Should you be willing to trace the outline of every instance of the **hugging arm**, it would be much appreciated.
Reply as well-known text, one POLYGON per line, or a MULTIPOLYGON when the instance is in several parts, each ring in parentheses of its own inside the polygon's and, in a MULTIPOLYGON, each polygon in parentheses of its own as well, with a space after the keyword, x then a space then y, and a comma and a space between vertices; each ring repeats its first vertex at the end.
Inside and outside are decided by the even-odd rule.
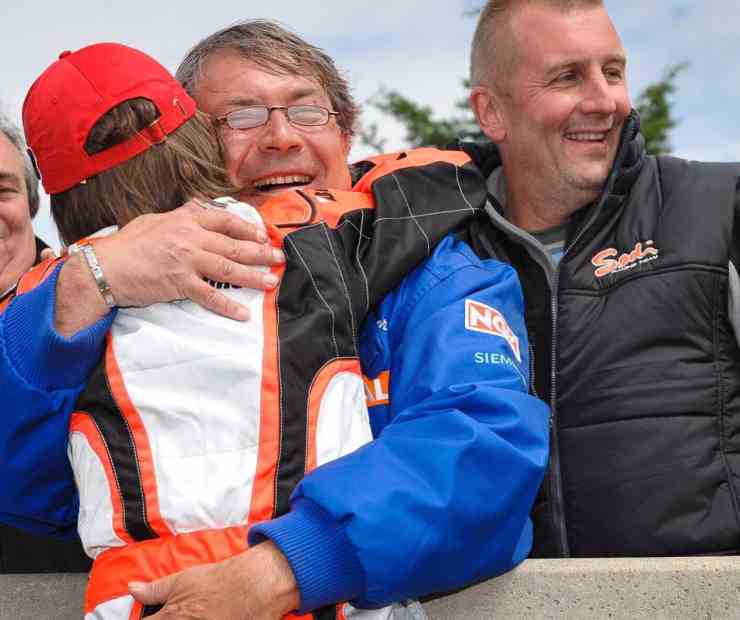
MULTIPOLYGON (((40 535, 74 535, 79 501, 67 457, 67 441, 69 417, 90 373, 99 361, 115 312, 107 307, 83 258, 78 254, 65 261, 45 261, 21 279, 17 294, 3 305, 0 311, 0 466, 6 484, 0 485, 0 521, 40 535)), ((247 318, 240 308, 203 281, 204 276, 244 286, 263 288, 273 285, 262 272, 248 266, 281 262, 256 227, 231 214, 190 204, 168 213, 140 216, 112 236, 94 241, 99 262, 119 305, 143 305, 180 298, 192 298, 195 302, 234 319, 247 318)))
POLYGON ((320 467, 306 476, 291 497, 291 509, 286 515, 251 528, 251 544, 269 538, 289 560, 301 594, 301 611, 346 599, 367 608, 448 590, 507 571, 527 556, 531 545, 532 529, 528 514, 547 465, 549 408, 528 393, 528 353, 520 287, 512 269, 494 261, 479 262, 467 246, 449 237, 435 250, 431 260, 411 274, 368 321, 363 336, 363 360, 366 374, 373 378, 389 370, 389 402, 373 408, 376 439, 357 451, 320 467), (468 299, 477 303, 479 331, 467 329, 468 299), (509 331, 487 314, 486 307, 500 314, 509 331))

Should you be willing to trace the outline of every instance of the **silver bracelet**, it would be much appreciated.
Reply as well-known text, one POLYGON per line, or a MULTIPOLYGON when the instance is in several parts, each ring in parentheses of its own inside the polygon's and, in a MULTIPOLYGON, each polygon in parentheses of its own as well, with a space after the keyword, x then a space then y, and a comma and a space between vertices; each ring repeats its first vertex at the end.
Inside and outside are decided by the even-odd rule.
POLYGON ((90 243, 84 243, 78 244, 76 243, 69 246, 68 251, 70 255, 81 253, 84 257, 85 261, 106 304, 110 308, 115 308, 117 305, 113 295, 112 290, 105 278, 93 247, 90 243))

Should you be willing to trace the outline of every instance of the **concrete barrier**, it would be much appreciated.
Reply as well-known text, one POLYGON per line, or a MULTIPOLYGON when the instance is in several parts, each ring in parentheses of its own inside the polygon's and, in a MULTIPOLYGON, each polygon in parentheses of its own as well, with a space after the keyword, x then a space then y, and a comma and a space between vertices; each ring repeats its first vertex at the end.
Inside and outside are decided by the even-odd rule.
MULTIPOLYGON (((529 560, 514 571, 497 579, 482 583, 457 593, 424 603, 431 620, 508 620, 512 619, 625 620, 711 620, 740 618, 740 558, 717 558, 529 560)), ((80 620, 85 581, 85 575, 0 575, 0 620, 80 620)))
POLYGON ((37 575, 0 575, 0 620, 80 620, 82 616, 83 598, 87 580, 87 575, 35 574, 37 575))
POLYGON ((719 558, 681 558, 529 560, 512 572, 449 596, 426 603, 426 608, 431 620, 485 619, 506 620, 510 619, 629 620, 740 619, 740 558, 723 557, 719 558))

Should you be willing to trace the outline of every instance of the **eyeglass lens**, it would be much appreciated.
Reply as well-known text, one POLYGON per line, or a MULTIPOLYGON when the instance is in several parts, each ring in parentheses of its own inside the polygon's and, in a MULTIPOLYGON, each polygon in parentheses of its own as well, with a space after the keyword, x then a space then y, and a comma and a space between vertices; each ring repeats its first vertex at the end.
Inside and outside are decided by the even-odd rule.
POLYGON ((281 110, 286 112, 289 121, 294 124, 308 126, 314 126, 326 124, 329 118, 329 112, 324 107, 308 105, 299 105, 286 107, 278 106, 271 107, 263 106, 251 106, 232 112, 225 117, 229 126, 234 129, 244 129, 257 127, 267 123, 272 112, 276 110, 281 110))

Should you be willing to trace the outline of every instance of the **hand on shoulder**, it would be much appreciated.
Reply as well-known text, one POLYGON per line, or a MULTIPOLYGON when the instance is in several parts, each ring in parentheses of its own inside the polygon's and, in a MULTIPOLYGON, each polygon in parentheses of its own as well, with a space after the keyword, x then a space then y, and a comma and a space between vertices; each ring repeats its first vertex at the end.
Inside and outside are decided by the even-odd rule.
MULTIPOLYGON (((281 251, 271 247, 264 231, 236 215, 217 209, 206 209, 191 201, 176 210, 161 214, 148 214, 137 217, 116 233, 94 241, 97 259, 118 306, 142 306, 179 299, 188 299, 223 316, 238 320, 249 319, 246 309, 207 284, 204 278, 256 289, 270 289, 278 284, 273 274, 252 268, 261 265, 271 266, 285 261, 281 251)), ((108 311, 91 275, 86 269, 80 257, 65 264, 59 279, 56 318, 57 329, 64 335, 71 335, 102 318, 108 311)))

